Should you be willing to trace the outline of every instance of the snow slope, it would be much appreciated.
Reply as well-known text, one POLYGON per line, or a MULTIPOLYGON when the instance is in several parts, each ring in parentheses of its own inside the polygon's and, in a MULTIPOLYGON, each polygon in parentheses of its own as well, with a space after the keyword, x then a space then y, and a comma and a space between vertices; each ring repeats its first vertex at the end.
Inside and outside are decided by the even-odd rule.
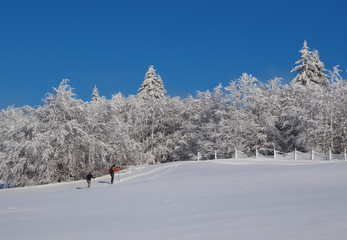
POLYGON ((132 168, 119 174, 120 182, 112 185, 108 184, 109 176, 100 177, 92 181, 92 188, 87 190, 85 181, 55 184, 33 187, 0 190, 0 236, 1 240, 80 239, 139 239, 143 240, 184 239, 228 239, 301 240, 311 239, 318 240, 347 239, 347 162, 309 161, 298 161, 242 159, 239 160, 221 160, 194 162, 178 162, 166 164, 132 168))

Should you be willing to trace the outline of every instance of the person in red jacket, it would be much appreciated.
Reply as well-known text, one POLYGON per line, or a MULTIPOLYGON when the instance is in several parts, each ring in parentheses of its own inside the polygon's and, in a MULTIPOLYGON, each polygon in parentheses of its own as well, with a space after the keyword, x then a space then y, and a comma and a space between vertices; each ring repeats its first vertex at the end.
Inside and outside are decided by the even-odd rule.
POLYGON ((118 172, 118 171, 115 166, 114 164, 109 168, 108 173, 110 174, 111 178, 111 184, 113 184, 114 176, 114 172, 118 172))

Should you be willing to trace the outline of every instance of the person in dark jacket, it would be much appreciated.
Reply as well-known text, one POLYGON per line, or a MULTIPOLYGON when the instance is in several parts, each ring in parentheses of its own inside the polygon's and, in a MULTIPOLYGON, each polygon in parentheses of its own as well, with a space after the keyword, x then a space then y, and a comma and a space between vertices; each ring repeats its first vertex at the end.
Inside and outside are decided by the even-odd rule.
POLYGON ((89 173, 86 177, 87 182, 88 184, 88 188, 90 188, 91 184, 91 179, 93 178, 94 179, 95 178, 90 171, 89 173))
POLYGON ((114 172, 118 172, 118 171, 115 166, 114 164, 113 164, 108 171, 109 175, 110 173, 111 179, 111 184, 113 184, 114 176, 114 172))

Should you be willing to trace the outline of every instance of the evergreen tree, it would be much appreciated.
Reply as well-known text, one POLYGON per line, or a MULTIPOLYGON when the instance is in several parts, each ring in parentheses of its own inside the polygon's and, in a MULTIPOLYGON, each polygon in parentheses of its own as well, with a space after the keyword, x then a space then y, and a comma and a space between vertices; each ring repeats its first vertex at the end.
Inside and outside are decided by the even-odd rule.
POLYGON ((328 75, 324 73, 326 70, 323 62, 320 61, 318 50, 314 50, 312 53, 309 49, 305 40, 304 42, 303 48, 299 51, 302 55, 301 59, 296 62, 296 64, 301 64, 292 69, 291 72, 298 72, 297 76, 291 81, 291 86, 300 85, 308 86, 313 85, 320 85, 327 86, 328 80, 328 75))
POLYGON ((294 86, 298 84, 303 85, 310 85, 315 78, 315 66, 311 59, 312 57, 312 53, 307 45, 307 43, 305 39, 303 46, 303 48, 299 51, 302 55, 300 60, 298 60, 295 64, 301 64, 292 69, 291 72, 296 72, 298 73, 296 77, 291 81, 291 85, 294 86))
POLYGON ((139 90, 138 91, 138 95, 140 98, 147 99, 156 99, 163 98, 164 94, 166 91, 164 88, 162 79, 161 79, 160 75, 157 75, 156 71, 152 65, 150 65, 148 70, 145 76, 145 78, 139 90))
POLYGON ((99 100, 100 99, 99 92, 96 86, 96 84, 93 90, 92 97, 92 101, 94 102, 99 100))
POLYGON ((314 79, 312 80, 314 83, 326 86, 328 82, 328 75, 324 73, 326 70, 323 62, 320 61, 318 50, 314 50, 312 53, 312 61, 314 65, 314 79))

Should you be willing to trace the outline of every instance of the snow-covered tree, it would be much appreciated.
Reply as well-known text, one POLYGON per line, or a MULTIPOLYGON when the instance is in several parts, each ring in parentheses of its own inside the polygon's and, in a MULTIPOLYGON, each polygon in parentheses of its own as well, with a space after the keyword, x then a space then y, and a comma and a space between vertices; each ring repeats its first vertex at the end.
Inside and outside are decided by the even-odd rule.
POLYGON ((113 95, 111 100, 109 102, 109 116, 106 124, 107 134, 109 137, 109 143, 114 152, 111 158, 123 167, 139 164, 145 163, 152 160, 151 156, 145 153, 143 144, 138 141, 138 139, 134 138, 133 133, 134 132, 138 131, 141 126, 132 124, 132 120, 130 118, 131 112, 134 111, 133 100, 137 97, 131 96, 127 99, 120 93, 118 93, 113 95))
POLYGON ((148 70, 145 76, 145 78, 139 90, 138 91, 138 95, 140 98, 147 99, 158 99, 163 97, 166 91, 164 88, 163 82, 161 77, 159 76, 161 75, 157 75, 156 71, 152 65, 150 65, 148 70))
POLYGON ((300 64, 292 69, 291 72, 296 72, 298 73, 296 77, 291 81, 291 85, 294 86, 300 84, 298 85, 303 85, 307 86, 313 84, 315 79, 316 79, 315 72, 316 74, 316 67, 314 63, 312 61, 312 53, 307 45, 307 43, 305 39, 303 46, 303 48, 299 51, 302 55, 300 60, 299 60, 294 64, 300 64))
POLYGON ((304 86, 299 85, 295 88, 291 88, 287 86, 283 89, 280 100, 280 111, 275 124, 277 131, 274 141, 274 146, 278 147, 277 149, 281 151, 286 152, 292 151, 296 148, 298 150, 302 151, 306 151, 306 140, 305 129, 306 119, 302 112, 302 104, 306 91, 304 86))
POLYGON ((220 128, 221 136, 218 138, 220 142, 219 145, 224 146, 224 151, 232 151, 235 147, 242 151, 249 152, 262 145, 265 140, 264 134, 260 131, 261 127, 256 115, 252 112, 252 105, 256 96, 258 91, 260 91, 257 79, 251 75, 244 73, 241 77, 236 80, 230 82, 229 86, 224 89, 227 91, 226 98, 229 103, 226 111, 221 115, 220 128))
POLYGON ((33 156, 37 153, 37 149, 36 144, 32 141, 35 137, 35 131, 42 128, 38 122, 37 116, 35 116, 35 109, 27 106, 20 108, 9 107, 8 109, 2 111, 0 115, 0 177, 4 182, 6 187, 20 185, 19 180, 28 184, 36 184, 40 183, 27 178, 26 175, 32 176, 35 172, 38 175, 42 175, 44 171, 40 165, 40 159, 36 164, 32 164, 35 159, 33 156))
POLYGON ((142 144, 142 148, 144 152, 152 156, 152 159, 148 159, 149 162, 164 162, 169 161, 173 157, 170 155, 175 147, 174 141, 170 138, 176 138, 177 130, 179 130, 181 125, 180 116, 180 101, 176 98, 170 98, 165 96, 158 101, 153 100, 149 101, 141 98, 133 97, 130 98, 130 106, 128 113, 127 122, 130 127, 129 132, 133 139, 142 144))
POLYGON ((329 145, 331 149, 335 152, 341 152, 347 149, 347 122, 346 118, 347 114, 347 84, 346 79, 343 79, 339 73, 342 71, 338 69, 338 66, 333 68, 333 71, 330 71, 330 82, 327 93, 327 98, 326 102, 330 104, 329 113, 327 116, 329 120, 329 127, 331 135, 329 137, 329 145))
POLYGON ((342 82, 343 80, 343 79, 339 73, 343 71, 339 69, 339 65, 333 67, 333 70, 328 70, 329 74, 328 77, 329 75, 330 84, 332 85, 336 82, 342 82))
POLYGON ((323 62, 321 62, 319 55, 318 50, 314 50, 312 53, 312 61, 314 65, 314 77, 312 80, 314 83, 325 86, 328 84, 328 75, 324 72, 328 71, 326 70, 323 62))
MULTIPOLYGON (((215 87, 213 92, 208 91, 202 92, 198 91, 195 98, 191 96, 184 102, 186 106, 183 115, 182 122, 183 120, 182 129, 186 144, 186 148, 190 153, 185 155, 196 159, 199 152, 202 158, 210 158, 219 147, 217 143, 218 139, 219 125, 220 117, 218 113, 225 107, 223 100, 224 96, 223 88, 220 83, 217 87, 215 87)), ((183 149, 185 149, 183 145, 183 149)))
POLYGON ((263 148, 270 148, 275 147, 279 149, 276 143, 276 139, 278 139, 278 131, 275 125, 277 121, 281 111, 281 99, 283 90, 282 79, 280 78, 275 78, 270 80, 264 84, 259 83, 259 88, 255 91, 252 102, 251 107, 251 112, 255 120, 260 127, 258 134, 258 143, 256 147, 263 148))
POLYGON ((7 119, 15 113, 20 113, 18 120, 21 125, 16 127, 12 132, 2 128, 6 137, 4 143, 3 153, 8 161, 2 163, 7 172, 1 174, 1 178, 5 180, 5 184, 11 186, 22 186, 80 179, 85 177, 86 172, 92 170, 97 174, 104 173, 108 145, 94 133, 94 121, 92 117, 87 114, 86 105, 80 100, 75 98, 73 90, 68 84, 68 80, 64 79, 59 86, 59 88, 54 88, 54 93, 47 94, 44 106, 36 109, 28 109, 2 114, 7 119), (13 149, 14 145, 19 147, 13 149))
POLYGON ((92 97, 92 101, 94 101, 94 102, 99 100, 100 99, 99 92, 96 86, 96 84, 93 90, 92 97))
POLYGON ((238 109, 246 109, 250 106, 254 96, 254 93, 257 91, 258 79, 251 74, 243 73, 240 78, 239 78, 235 81, 231 81, 229 85, 230 86, 225 87, 225 89, 229 92, 228 96, 227 96, 232 104, 238 109))

